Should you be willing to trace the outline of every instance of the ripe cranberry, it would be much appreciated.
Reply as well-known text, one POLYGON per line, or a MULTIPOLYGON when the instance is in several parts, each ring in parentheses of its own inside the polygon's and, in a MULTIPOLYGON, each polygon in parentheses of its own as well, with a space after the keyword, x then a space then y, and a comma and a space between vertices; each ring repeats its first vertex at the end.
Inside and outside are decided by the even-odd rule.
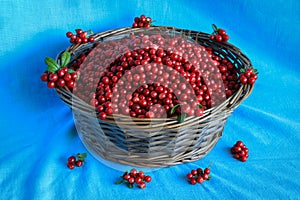
POLYGON ((43 73, 40 78, 43 82, 47 82, 48 80, 48 74, 47 73, 43 73))
POLYGON ((198 176, 200 177, 197 177, 197 182, 201 184, 205 181, 204 180, 202 176, 198 176))
POLYGON ((146 185, 144 182, 141 182, 139 185, 140 188, 143 189, 147 186, 146 185))
POLYGON ((136 180, 132 177, 128 179, 128 182, 131 184, 133 184, 135 181, 136 180))
POLYGON ((75 168, 75 164, 73 163, 68 162, 67 165, 68 168, 72 170, 75 168))
POLYGON ((191 178, 190 181, 191 184, 194 185, 198 182, 193 178, 191 178))
POLYGON ((81 167, 83 163, 81 160, 77 160, 75 163, 75 164, 77 167, 81 167))
POLYGON ((150 181, 151 183, 151 176, 145 176, 144 179, 144 181, 149 183, 150 181))
POLYGON ((206 174, 210 174, 210 169, 209 168, 205 168, 204 173, 206 174))
POLYGON ((74 34, 71 32, 67 32, 66 35, 68 38, 72 38, 70 37, 74 34))
POLYGON ((69 164, 70 163, 74 163, 76 161, 76 157, 74 156, 70 156, 68 159, 69 164))
POLYGON ((65 82, 64 79, 60 78, 59 78, 56 83, 57 83, 58 88, 59 87, 61 87, 65 86, 65 82))
POLYGON ((55 82, 49 81, 47 84, 48 88, 55 88, 55 82))

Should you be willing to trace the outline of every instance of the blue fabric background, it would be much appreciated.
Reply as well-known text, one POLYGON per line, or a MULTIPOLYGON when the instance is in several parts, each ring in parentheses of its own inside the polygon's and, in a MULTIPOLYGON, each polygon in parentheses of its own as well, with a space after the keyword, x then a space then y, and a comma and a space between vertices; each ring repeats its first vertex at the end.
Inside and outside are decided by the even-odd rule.
POLYGON ((281 1, 263 1, 259 0, 245 1, 232 0, 222 1, 145 0, 141 1, 133 0, 113 1, 107 0, 95 1, 91 0, 81 1, 46 1, 0 0, 0 107, 1 111, 0 126, 0 199, 218 199, 300 199, 300 147, 300 88, 299 52, 300 40, 300 4, 299 0, 281 1), (201 160, 195 162, 149 172, 154 181, 144 190, 136 189, 131 190, 124 186, 114 184, 121 172, 108 167, 95 159, 88 153, 86 166, 71 171, 64 165, 68 156, 78 152, 86 152, 75 130, 71 111, 58 97, 53 90, 49 90, 39 77, 46 67, 43 60, 46 56, 55 57, 57 53, 69 45, 64 33, 77 28, 92 29, 97 32, 131 25, 134 16, 138 16, 143 13, 155 19, 157 25, 172 25, 177 27, 210 32, 212 22, 225 28, 231 37, 230 42, 237 46, 252 60, 254 67, 259 69, 259 78, 251 95, 233 114, 229 119, 222 137, 211 153, 201 160), (215 163, 211 168, 213 178, 202 185, 193 186, 187 183, 184 177, 192 168, 205 167, 211 162, 215 163), (237 140, 243 140, 250 149, 250 158, 244 163, 234 160, 228 150, 237 140))

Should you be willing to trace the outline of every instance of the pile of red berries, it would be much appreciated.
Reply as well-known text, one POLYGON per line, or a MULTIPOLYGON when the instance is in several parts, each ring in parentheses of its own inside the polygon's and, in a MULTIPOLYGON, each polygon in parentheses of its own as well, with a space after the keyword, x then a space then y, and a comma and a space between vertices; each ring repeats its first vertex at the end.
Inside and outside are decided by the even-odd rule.
POLYGON ((136 17, 135 16, 134 21, 132 25, 132 28, 149 28, 151 25, 152 21, 151 17, 146 17, 143 13, 140 17, 136 17))
POLYGON ((220 42, 225 42, 229 40, 229 37, 224 29, 219 28, 215 27, 217 26, 213 24, 213 26, 212 24, 214 30, 211 36, 210 37, 211 40, 214 40, 220 42))
POLYGON ((244 73, 240 74, 240 82, 243 84, 247 84, 247 83, 251 85, 253 85, 257 79, 258 78, 257 73, 258 72, 254 69, 248 68, 244 73))
POLYGON ((70 73, 67 67, 63 67, 55 72, 46 72, 41 75, 41 80, 48 83, 47 84, 48 88, 62 87, 66 86, 70 89, 73 89, 76 81, 78 77, 76 72, 72 72, 70 73))
POLYGON ((115 183, 118 184, 126 183, 127 184, 129 188, 133 188, 134 184, 137 184, 139 188, 144 189, 146 187, 146 183, 152 182, 151 181, 151 176, 147 175, 142 171, 139 171, 139 172, 135 169, 131 169, 129 173, 127 172, 124 173, 123 176, 120 177, 123 179, 115 183))
POLYGON ((95 41, 94 37, 89 34, 92 34, 92 31, 84 31, 81 29, 77 29, 76 28, 75 33, 70 32, 70 31, 66 33, 66 35, 69 39, 70 37, 70 43, 75 44, 82 44, 90 42, 94 42, 95 41))
POLYGON ((74 166, 78 167, 81 167, 85 161, 86 155, 87 157, 86 153, 79 153, 78 152, 77 157, 73 156, 71 156, 68 158, 67 167, 72 170, 76 167, 74 166))
POLYGON ((238 80, 237 71, 233 64, 227 59, 214 54, 211 48, 202 46, 192 43, 181 37, 157 34, 154 35, 145 33, 141 33, 133 34, 129 37, 102 42, 95 48, 90 53, 83 64, 80 68, 80 84, 77 84, 75 95, 94 106, 99 113, 99 119, 106 119, 107 115, 114 114, 122 114, 140 118, 159 117, 160 112, 155 112, 159 116, 152 116, 151 107, 156 104, 161 105, 168 117, 186 114, 189 116, 201 116, 204 110, 220 104, 234 93, 240 86, 238 80), (174 113, 170 113, 173 107, 180 104, 174 113), (108 66, 105 68, 100 68, 97 66, 108 66))
POLYGON ((57 88, 66 86, 67 87, 71 90, 74 88, 75 82, 76 81, 78 77, 77 73, 73 70, 66 67, 69 64, 71 56, 69 52, 67 51, 66 51, 62 53, 60 63, 57 63, 53 58, 47 57, 45 60, 46 65, 47 63, 47 68, 45 72, 40 77, 42 81, 47 82, 48 89, 49 88, 53 88, 57 87, 57 88))
POLYGON ((249 151, 245 144, 241 141, 237 141, 233 147, 231 149, 231 153, 232 153, 234 158, 239 160, 243 162, 245 162, 246 161, 248 157, 248 153, 249 151))
POLYGON ((187 178, 188 178, 190 183, 193 185, 197 184, 195 183, 199 183, 201 184, 206 180, 210 180, 211 176, 209 175, 210 173, 210 168, 208 167, 203 170, 202 168, 200 168, 191 170, 191 172, 187 174, 187 178))

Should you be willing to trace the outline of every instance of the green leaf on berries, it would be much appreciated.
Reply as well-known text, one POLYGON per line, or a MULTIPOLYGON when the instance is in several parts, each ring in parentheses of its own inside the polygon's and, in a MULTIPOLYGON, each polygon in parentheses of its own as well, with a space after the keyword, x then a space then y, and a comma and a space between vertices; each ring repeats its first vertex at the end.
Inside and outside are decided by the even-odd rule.
POLYGON ((85 159, 87 155, 86 153, 81 153, 83 154, 78 153, 77 156, 79 161, 80 160, 84 162, 85 159))
POLYGON ((187 116, 188 115, 184 113, 180 115, 178 115, 177 120, 179 123, 185 122, 184 121, 187 116))
POLYGON ((70 62, 71 55, 70 52, 66 51, 62 53, 61 58, 61 66, 64 67, 70 62))
POLYGON ((252 71, 254 74, 258 74, 258 70, 254 68, 253 67, 252 71))
POLYGON ((171 116, 173 114, 174 114, 177 107, 181 105, 179 104, 175 105, 170 111, 171 116))
POLYGON ((68 73, 70 74, 71 73, 77 72, 76 71, 72 69, 68 69, 68 73))
POLYGON ((209 175, 207 180, 209 181, 211 179, 211 175, 210 177, 209 175))
POLYGON ((216 25, 214 24, 212 24, 212 26, 215 34, 217 31, 218 33, 218 29, 216 25))
POLYGON ((204 107, 200 104, 198 104, 199 109, 200 108, 202 108, 204 107))
POLYGON ((46 63, 48 67, 47 67, 46 71, 50 72, 54 72, 53 73, 57 71, 59 68, 60 70, 60 65, 56 63, 56 61, 52 58, 48 57, 46 58, 45 59, 45 63, 46 63))

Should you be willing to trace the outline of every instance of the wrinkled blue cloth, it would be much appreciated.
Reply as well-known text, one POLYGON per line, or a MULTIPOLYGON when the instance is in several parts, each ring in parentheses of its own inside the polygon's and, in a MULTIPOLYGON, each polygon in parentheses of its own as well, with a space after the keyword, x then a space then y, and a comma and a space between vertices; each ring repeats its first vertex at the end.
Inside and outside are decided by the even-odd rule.
POLYGON ((0 127, 0 199, 169 199, 300 199, 300 116, 299 112, 300 102, 299 38, 300 28, 300 2, 296 0, 286 1, 212 1, 147 0, 139 1, 134 0, 126 1, 28 1, 18 0, 12 1, 0 0, 0 106, 1 110, 0 127), (251 59, 253 66, 259 70, 259 78, 251 95, 236 109, 228 120, 222 137, 212 151, 204 158, 198 161, 147 172, 154 179, 144 190, 136 189, 129 190, 125 185, 114 185, 122 173, 99 162, 89 152, 84 166, 71 171, 65 165, 69 155, 81 152, 87 152, 76 132, 71 110, 61 101, 54 91, 47 88, 39 78, 45 69, 44 58, 48 56, 53 57, 70 44, 64 34, 77 28, 90 29, 96 32, 122 27, 131 26, 134 16, 139 16, 142 12, 156 20, 156 25, 172 25, 176 27, 209 32, 213 23, 225 28, 230 36, 230 42, 238 47, 251 59), (187 184, 185 176, 191 169, 208 166, 212 161, 211 180, 194 186, 187 184), (244 141, 249 149, 249 158, 245 164, 232 158, 229 149, 238 140, 244 141))

